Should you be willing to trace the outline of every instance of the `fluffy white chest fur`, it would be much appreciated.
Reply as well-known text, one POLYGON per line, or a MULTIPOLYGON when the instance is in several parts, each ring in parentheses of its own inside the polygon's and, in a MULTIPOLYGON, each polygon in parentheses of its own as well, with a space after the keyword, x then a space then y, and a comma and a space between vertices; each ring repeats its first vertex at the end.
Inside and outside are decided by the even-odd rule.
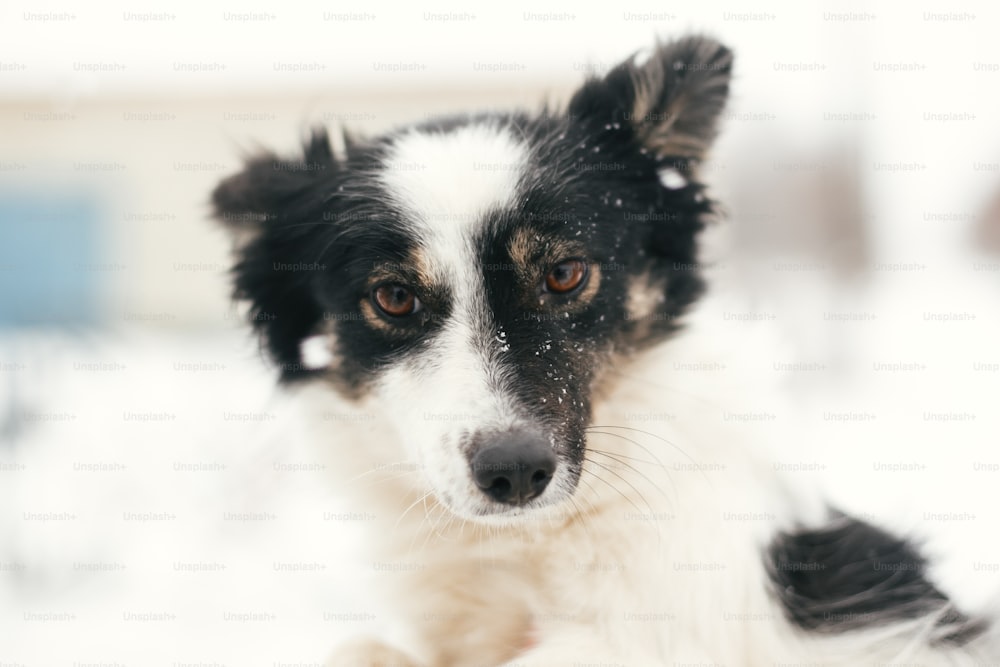
MULTIPOLYGON (((408 458, 397 431, 368 421, 315 433, 339 477, 333 482, 378 517, 369 528, 369 556, 379 574, 371 602, 400 624, 391 643, 368 637, 338 648, 327 664, 472 667, 582 666, 837 665, 983 665, 988 648, 972 645, 956 650, 931 649, 920 640, 931 633, 935 619, 925 617, 845 635, 816 636, 793 627, 773 592, 762 555, 777 530, 824 519, 824 499, 814 485, 774 472, 775 442, 803 435, 792 425, 772 426, 753 435, 740 418, 764 403, 780 411, 781 393, 760 375, 741 372, 748 359, 776 349, 765 332, 749 341, 716 331, 722 306, 710 299, 693 314, 689 331, 618 370, 595 410, 587 463, 577 494, 567 502, 513 522, 485 525, 458 518, 426 492, 419 464, 408 458)), ((363 403, 333 407, 337 399, 324 389, 307 389, 301 396, 318 414, 366 409, 363 403)), ((442 405, 439 413, 426 418, 463 418, 442 405)))

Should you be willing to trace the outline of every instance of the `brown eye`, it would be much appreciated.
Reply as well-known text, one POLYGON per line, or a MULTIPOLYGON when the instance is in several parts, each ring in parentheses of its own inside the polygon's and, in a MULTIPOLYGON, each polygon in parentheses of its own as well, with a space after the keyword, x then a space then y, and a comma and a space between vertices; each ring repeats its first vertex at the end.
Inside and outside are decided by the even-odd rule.
POLYGON ((545 279, 545 287, 550 292, 560 294, 568 293, 580 287, 586 279, 588 271, 587 265, 583 260, 571 259, 559 263, 550 270, 545 279))
POLYGON ((404 317, 418 312, 422 307, 421 303, 411 290, 404 286, 396 284, 386 284, 375 288, 372 294, 372 299, 378 308, 384 313, 392 317, 404 317))

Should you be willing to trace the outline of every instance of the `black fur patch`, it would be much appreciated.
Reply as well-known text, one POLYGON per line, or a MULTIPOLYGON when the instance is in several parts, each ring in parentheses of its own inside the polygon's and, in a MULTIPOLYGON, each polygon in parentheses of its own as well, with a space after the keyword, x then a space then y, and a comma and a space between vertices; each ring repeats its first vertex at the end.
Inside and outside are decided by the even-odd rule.
POLYGON ((234 296, 251 302, 251 322, 278 364, 285 379, 309 374, 300 361, 299 343, 316 328, 322 317, 322 308, 313 296, 311 286, 315 270, 299 270, 304 267, 311 268, 318 258, 305 252, 315 242, 312 238, 315 227, 323 221, 317 203, 324 193, 323 186, 337 177, 338 166, 333 157, 326 132, 318 129, 305 144, 301 157, 286 159, 271 153, 262 154, 249 161, 243 171, 226 179, 215 188, 212 197, 216 217, 239 235, 255 237, 241 251, 238 263, 233 268, 234 296))
POLYGON ((890 623, 925 618, 934 620, 933 643, 963 645, 984 631, 985 624, 971 619, 955 609, 948 598, 924 577, 926 562, 909 543, 863 522, 841 515, 825 527, 779 534, 767 549, 766 564, 778 595, 790 619, 803 629, 824 633, 835 633, 882 626, 890 623))
MULTIPOLYGON (((693 171, 712 137, 728 88, 730 53, 710 39, 693 37, 658 46, 644 65, 623 64, 606 77, 585 82, 565 111, 448 116, 413 126, 421 132, 446 134, 473 123, 505 128, 524 142, 530 152, 529 167, 518 185, 516 204, 486 217, 479 242, 494 324, 510 329, 511 342, 520 341, 534 364, 539 348, 574 359, 578 371, 541 376, 543 385, 557 376, 582 389, 588 387, 597 349, 627 352, 661 341, 678 327, 678 319, 703 290, 697 264, 697 235, 712 207, 693 171), (589 308, 563 313, 501 298, 516 285, 488 267, 510 264, 506 244, 517 229, 576 244, 580 255, 600 267, 601 288, 589 308), (631 320, 626 308, 630 281, 647 281, 663 292, 649 312, 631 320), (664 168, 686 175, 683 186, 667 188, 658 177, 664 168)), ((250 303, 252 323, 287 382, 321 376, 332 380, 349 395, 359 395, 380 371, 423 345, 448 316, 452 305, 445 286, 418 285, 427 316, 406 327, 379 327, 360 305, 370 296, 372 276, 390 266, 401 284, 416 285, 412 255, 418 243, 413 224, 375 177, 385 166, 385 155, 398 133, 366 140, 345 137, 345 156, 334 156, 324 130, 316 130, 299 155, 285 158, 268 152, 249 160, 243 171, 223 181, 212 194, 215 214, 239 239, 233 272, 235 297, 250 303), (336 367, 328 371, 307 368, 300 358, 300 343, 310 335, 333 333, 336 367)), ((581 425, 586 417, 586 396, 563 397, 562 392, 549 401, 579 411, 575 418, 581 425)))

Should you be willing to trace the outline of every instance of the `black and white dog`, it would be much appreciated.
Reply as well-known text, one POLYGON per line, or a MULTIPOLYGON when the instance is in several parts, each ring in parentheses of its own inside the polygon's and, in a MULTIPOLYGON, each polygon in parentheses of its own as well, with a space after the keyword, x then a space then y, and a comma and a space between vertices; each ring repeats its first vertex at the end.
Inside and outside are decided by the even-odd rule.
POLYGON ((406 631, 391 642, 368 638, 334 652, 330 665, 432 667, 598 665, 981 665, 998 656, 990 622, 962 612, 927 578, 916 547, 873 526, 810 504, 779 483, 746 434, 706 417, 710 404, 746 396, 725 373, 692 373, 680 389, 670 378, 676 368, 720 365, 722 356, 690 308, 703 292, 697 238, 713 208, 696 176, 727 99, 733 57, 728 49, 708 38, 690 37, 658 46, 581 85, 564 111, 453 116, 401 129, 371 140, 346 139, 342 156, 319 130, 295 159, 257 156, 213 193, 217 216, 237 233, 236 296, 252 305, 252 320, 286 381, 301 386, 302 399, 378 416, 340 427, 319 439, 346 486, 378 512, 372 539, 382 562, 399 565, 386 591, 406 631), (630 427, 628 415, 667 413, 655 429, 630 427))

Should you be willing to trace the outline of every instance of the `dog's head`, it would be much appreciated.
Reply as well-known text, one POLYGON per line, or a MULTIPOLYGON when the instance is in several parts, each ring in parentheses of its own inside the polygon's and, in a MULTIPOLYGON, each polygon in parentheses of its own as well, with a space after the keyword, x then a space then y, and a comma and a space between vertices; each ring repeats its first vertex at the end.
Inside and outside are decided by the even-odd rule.
POLYGON ((664 339, 703 287, 696 266, 696 237, 710 208, 694 170, 711 142, 727 96, 732 54, 713 40, 691 37, 655 48, 582 85, 563 112, 452 117, 406 128, 369 140, 346 139, 345 155, 334 155, 324 132, 315 132, 301 156, 290 160, 264 154, 218 186, 213 199, 218 217, 243 236, 234 270, 236 296, 251 303, 253 322, 287 381, 321 377, 348 397, 373 396, 419 463, 438 499, 463 517, 511 514, 561 501, 574 493, 583 463, 593 392, 604 371, 621 356, 664 339), (329 361, 303 357, 303 349, 319 342, 331 353, 329 361))

